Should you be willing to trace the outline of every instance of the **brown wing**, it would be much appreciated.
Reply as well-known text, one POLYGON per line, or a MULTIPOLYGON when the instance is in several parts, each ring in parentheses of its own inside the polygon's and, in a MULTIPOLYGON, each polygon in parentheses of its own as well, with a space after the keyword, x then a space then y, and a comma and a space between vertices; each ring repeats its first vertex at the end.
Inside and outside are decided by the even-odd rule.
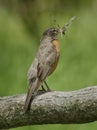
POLYGON ((42 81, 46 79, 46 77, 52 73, 55 69, 57 65, 59 57, 59 55, 57 55, 57 51, 54 44, 53 43, 49 43, 49 46, 46 46, 45 44, 45 48, 41 47, 42 49, 42 54, 40 49, 37 57, 41 57, 37 60, 39 60, 39 71, 40 69, 39 73, 39 77, 41 81, 42 79, 42 81))

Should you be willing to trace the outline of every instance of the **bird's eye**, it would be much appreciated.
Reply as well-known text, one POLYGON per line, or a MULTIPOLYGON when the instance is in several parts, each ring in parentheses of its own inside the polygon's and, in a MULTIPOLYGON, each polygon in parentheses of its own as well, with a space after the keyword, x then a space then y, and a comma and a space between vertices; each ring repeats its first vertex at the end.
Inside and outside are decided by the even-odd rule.
POLYGON ((57 32, 54 28, 53 33, 55 33, 56 35, 57 32))

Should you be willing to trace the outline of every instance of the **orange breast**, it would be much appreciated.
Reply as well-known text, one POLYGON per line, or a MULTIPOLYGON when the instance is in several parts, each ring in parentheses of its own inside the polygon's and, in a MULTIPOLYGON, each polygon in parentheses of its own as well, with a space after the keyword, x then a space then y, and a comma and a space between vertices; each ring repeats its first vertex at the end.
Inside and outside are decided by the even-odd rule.
POLYGON ((57 66, 59 59, 60 55, 60 51, 59 44, 58 40, 54 40, 53 43, 55 47, 57 52, 56 59, 50 71, 49 75, 51 75, 53 73, 57 66))
POLYGON ((53 40, 53 43, 55 47, 58 54, 60 53, 60 49, 58 40, 56 39, 57 40, 53 40))

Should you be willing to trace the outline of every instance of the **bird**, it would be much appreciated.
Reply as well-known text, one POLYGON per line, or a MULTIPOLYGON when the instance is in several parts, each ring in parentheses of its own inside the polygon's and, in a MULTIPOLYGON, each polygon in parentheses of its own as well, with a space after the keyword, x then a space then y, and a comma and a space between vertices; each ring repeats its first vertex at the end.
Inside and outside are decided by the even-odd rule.
POLYGON ((64 34, 66 30, 68 25, 76 18, 71 18, 69 22, 63 27, 62 28, 58 27, 58 28, 53 27, 46 29, 42 35, 40 42, 40 45, 37 52, 35 57, 28 71, 27 75, 27 79, 29 84, 29 88, 27 94, 24 106, 24 112, 26 113, 28 111, 29 107, 32 97, 36 96, 38 90, 41 86, 43 89, 43 83, 45 84, 48 90, 50 90, 50 89, 46 82, 46 78, 52 74, 56 68, 60 57, 60 48, 58 39, 58 35, 60 32, 62 36, 64 34))

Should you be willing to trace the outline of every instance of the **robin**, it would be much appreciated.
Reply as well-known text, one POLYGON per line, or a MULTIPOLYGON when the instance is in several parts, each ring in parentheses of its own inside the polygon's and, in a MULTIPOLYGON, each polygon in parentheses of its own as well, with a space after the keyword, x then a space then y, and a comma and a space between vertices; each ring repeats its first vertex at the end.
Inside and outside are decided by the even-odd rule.
POLYGON ((47 84, 46 82, 46 78, 53 73, 57 66, 59 59, 60 55, 60 51, 59 42, 57 38, 57 36, 59 33, 64 34, 68 26, 75 18, 76 17, 72 17, 68 23, 62 28, 53 28, 55 27, 47 29, 43 34, 41 39, 39 48, 35 58, 29 70, 28 71, 27 78, 28 76, 29 87, 24 107, 24 109, 25 113, 28 109, 31 101, 32 96, 34 97, 36 95, 39 88, 40 86, 44 87, 42 85, 44 82, 46 86, 49 91, 50 89, 47 84))

